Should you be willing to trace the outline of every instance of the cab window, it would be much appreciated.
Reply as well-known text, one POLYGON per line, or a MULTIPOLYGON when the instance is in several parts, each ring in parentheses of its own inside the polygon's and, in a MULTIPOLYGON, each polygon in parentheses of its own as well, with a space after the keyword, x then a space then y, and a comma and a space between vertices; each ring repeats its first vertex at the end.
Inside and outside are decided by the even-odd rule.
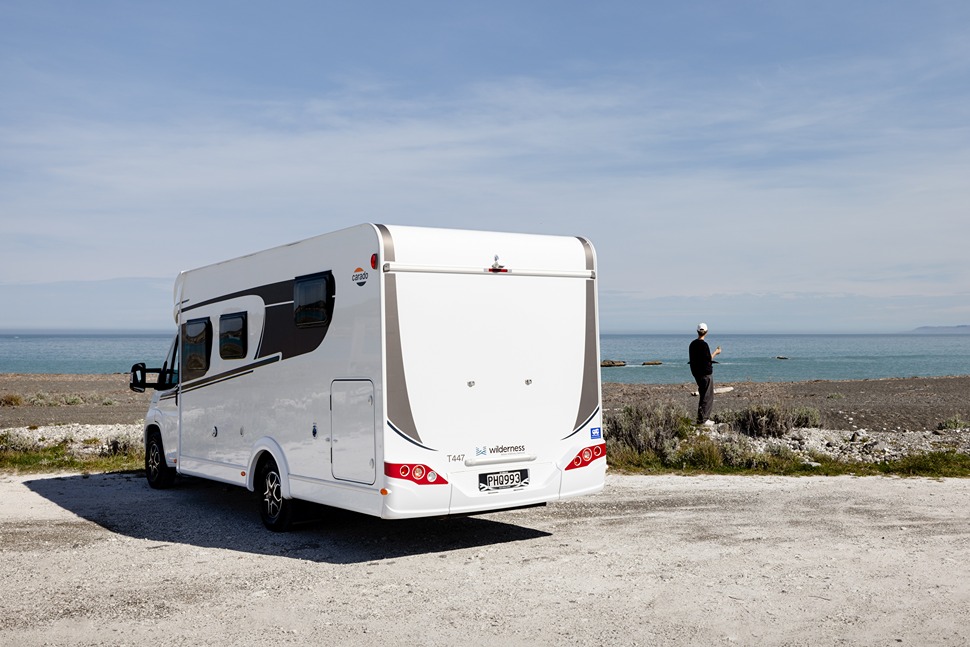
POLYGON ((207 318, 191 320, 184 324, 182 328, 182 366, 181 371, 183 379, 187 381, 204 376, 209 369, 212 340, 211 332, 212 326, 209 318, 207 318))

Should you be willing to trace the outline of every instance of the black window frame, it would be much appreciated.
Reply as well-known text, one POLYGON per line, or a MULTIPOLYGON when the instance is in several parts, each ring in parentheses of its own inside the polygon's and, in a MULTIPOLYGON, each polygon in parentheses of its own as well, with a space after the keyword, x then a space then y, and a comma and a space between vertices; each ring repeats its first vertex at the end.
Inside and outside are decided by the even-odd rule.
POLYGON ((181 335, 181 379, 186 382, 202 377, 207 373, 211 365, 212 337, 212 323, 209 317, 187 320, 182 326, 181 335), (200 347, 204 354, 202 363, 191 368, 188 364, 200 356, 196 347, 200 347), (190 339, 189 328, 200 324, 204 327, 201 332, 192 334, 190 339))
POLYGON ((332 272, 328 271, 296 277, 293 286, 293 321, 297 328, 306 328, 329 327, 333 313, 335 296, 335 284, 332 272), (322 294, 307 294, 310 289, 322 290, 322 294), (319 297, 313 301, 306 300, 314 297, 319 297))
POLYGON ((248 312, 237 312, 220 315, 219 322, 219 354, 221 359, 226 360, 246 359, 248 352, 248 312), (238 320, 242 323, 238 330, 227 330, 227 322, 238 320))

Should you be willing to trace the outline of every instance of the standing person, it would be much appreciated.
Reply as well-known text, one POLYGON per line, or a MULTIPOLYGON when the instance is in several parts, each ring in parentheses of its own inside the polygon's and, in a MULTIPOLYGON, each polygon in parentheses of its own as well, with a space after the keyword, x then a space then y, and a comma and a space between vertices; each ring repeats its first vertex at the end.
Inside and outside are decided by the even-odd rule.
POLYGON ((707 323, 698 323, 697 330, 698 337, 689 346, 689 361, 692 372, 698 387, 699 402, 697 416, 697 423, 713 427, 714 423, 710 418, 713 405, 714 392, 713 379, 713 370, 714 358, 722 352, 719 345, 712 353, 705 339, 708 329, 707 323))

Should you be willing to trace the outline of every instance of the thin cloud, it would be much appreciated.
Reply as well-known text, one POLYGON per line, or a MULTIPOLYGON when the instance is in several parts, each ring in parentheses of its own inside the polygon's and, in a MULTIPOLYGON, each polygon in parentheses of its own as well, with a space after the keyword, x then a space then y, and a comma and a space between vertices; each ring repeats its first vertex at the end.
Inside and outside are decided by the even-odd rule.
MULTIPOLYGON (((762 47, 743 21, 715 35, 704 66, 686 52, 664 58, 641 50, 613 57, 608 43, 598 43, 600 57, 580 48, 556 71, 546 63, 511 72, 506 67, 445 84, 399 78, 361 58, 321 71, 322 81, 272 95, 236 76, 218 91, 205 92, 202 83, 172 83, 185 68, 168 68, 147 79, 84 72, 83 79, 28 58, 6 58, 0 68, 14 99, 0 107, 0 210, 5 236, 0 245, 0 279, 11 282, 111 279, 154 272, 158 276, 364 221, 587 235, 598 249, 604 295, 629 305, 667 296, 701 298, 713 294, 848 294, 869 298, 957 294, 970 284, 970 267, 964 261, 970 154, 970 90, 963 81, 970 65, 962 32, 930 21, 898 47, 856 46, 849 28, 840 27, 832 46, 781 56, 730 49, 739 43, 762 47)), ((106 56, 90 43, 84 57, 106 56)), ((783 52, 780 35, 769 40, 783 52)))

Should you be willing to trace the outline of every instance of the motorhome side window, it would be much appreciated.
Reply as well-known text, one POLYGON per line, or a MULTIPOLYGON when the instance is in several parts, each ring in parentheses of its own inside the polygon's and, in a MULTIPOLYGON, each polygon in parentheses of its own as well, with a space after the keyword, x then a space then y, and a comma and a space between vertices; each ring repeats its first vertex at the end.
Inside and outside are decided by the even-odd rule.
POLYGON ((229 360, 246 358, 247 353, 247 318, 246 313, 235 313, 220 316, 219 327, 219 348, 220 358, 229 360))
POLYGON ((322 326, 329 325, 333 310, 334 296, 334 285, 332 273, 328 271, 321 273, 297 278, 294 283, 294 319, 296 326, 300 328, 322 326))
POLYGON ((212 326, 209 318, 189 320, 182 328, 182 378, 186 381, 192 380, 205 375, 209 367, 212 341, 211 330, 212 326))

